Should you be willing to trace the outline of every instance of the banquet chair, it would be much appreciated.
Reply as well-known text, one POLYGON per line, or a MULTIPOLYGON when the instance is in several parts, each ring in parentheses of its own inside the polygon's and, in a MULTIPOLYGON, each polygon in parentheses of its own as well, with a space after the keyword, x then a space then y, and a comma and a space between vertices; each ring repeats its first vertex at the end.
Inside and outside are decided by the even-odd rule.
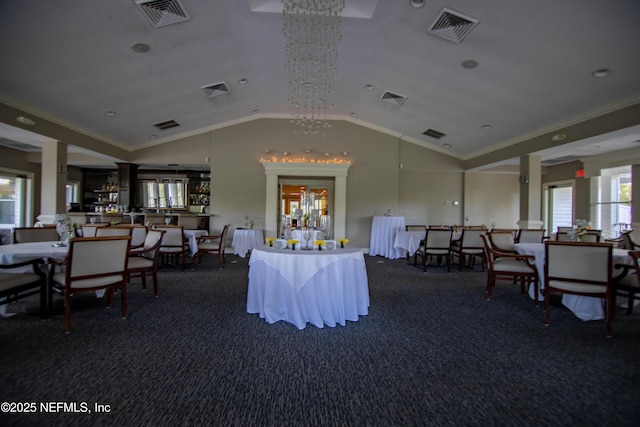
MULTIPOLYGON (((627 299, 627 314, 631 316, 636 301, 640 301, 640 250, 631 250, 628 255, 632 258, 632 262, 630 265, 616 264, 616 269, 620 268, 624 268, 624 273, 614 280, 614 298, 623 297, 627 299)), ((615 301, 614 302, 614 306, 616 306, 615 301)))
MULTIPOLYGON (((92 237, 71 239, 67 258, 65 262, 66 266, 65 271, 56 273, 56 269, 51 268, 49 282, 64 294, 65 320, 65 333, 71 333, 71 295, 105 289, 107 297, 107 306, 112 306, 114 290, 118 289, 121 297, 121 311, 123 320, 127 318, 127 263, 131 237, 127 236, 112 236, 110 237, 92 237)), ((48 305, 51 306, 51 299, 48 305)))
POLYGON ((125 227, 131 228, 131 238, 132 236, 131 245, 131 249, 132 253, 136 248, 142 248, 145 242, 145 240, 148 230, 146 226, 137 224, 133 224, 129 225, 121 225, 118 227, 127 228, 125 227))
POLYGON ((464 228, 459 240, 452 243, 452 256, 458 258, 459 268, 461 272, 467 256, 469 260, 469 265, 472 269, 475 264, 475 257, 481 257, 481 268, 484 272, 485 260, 485 254, 483 241, 481 236, 485 234, 487 230, 481 229, 470 229, 464 228))
MULTIPOLYGON (((599 230, 588 230, 582 237, 581 243, 582 242, 595 243, 599 243, 601 235, 599 230)), ((556 235, 556 241, 563 241, 567 242, 576 241, 577 237, 573 232, 558 232, 556 235)))
POLYGON ((427 228, 426 225, 405 225, 405 231, 426 231, 427 228))
MULTIPOLYGON (((534 303, 538 305, 539 280, 537 270, 534 264, 535 257, 532 255, 521 255, 514 252, 504 252, 494 246, 490 235, 481 235, 484 247, 488 273, 487 280, 487 301, 491 301, 492 297, 492 291, 498 280, 510 281, 513 283, 520 283, 520 289, 522 294, 526 293, 527 284, 534 286, 534 303)), ((511 234, 510 233, 497 233, 495 234, 511 234)))
POLYGON ((137 249, 131 249, 129 256, 127 269, 128 279, 140 277, 142 282, 143 289, 146 289, 146 277, 151 276, 153 282, 154 292, 154 296, 158 298, 158 279, 157 274, 160 256, 160 248, 165 231, 161 230, 150 230, 146 235, 142 247, 137 249))
POLYGON ((508 232, 512 234, 515 242, 519 230, 514 228, 492 228, 492 229, 488 231, 495 232, 508 232))
POLYGON ((614 316, 614 303, 615 298, 612 279, 612 245, 605 243, 597 243, 546 241, 545 246, 544 293, 544 323, 547 327, 550 322, 550 298, 552 294, 564 294, 579 295, 600 298, 604 299, 604 306, 607 334, 609 338, 612 333, 612 324, 614 316))
POLYGON ((218 261, 219 269, 223 269, 225 262, 225 248, 226 244, 225 240, 230 224, 226 224, 219 235, 208 235, 197 237, 198 249, 196 253, 192 258, 192 268, 195 268, 196 258, 200 259, 203 254, 218 254, 218 261))
POLYGON ((632 229, 623 232, 621 236, 623 241, 622 245, 624 248, 632 251, 640 249, 640 231, 635 231, 632 229))
POLYGON ((13 232, 13 243, 41 242, 50 241, 59 241, 59 236, 55 228, 56 227, 16 227, 13 232))
POLYGON ((131 227, 109 226, 111 227, 100 227, 96 229, 95 237, 121 236, 127 236, 131 237, 133 231, 131 227))
POLYGON ((180 262, 181 270, 184 271, 185 265, 185 259, 189 251, 188 245, 186 244, 183 226, 177 225, 172 225, 159 224, 154 225, 153 229, 160 230, 165 232, 162 239, 162 243, 159 250, 163 263, 166 263, 168 258, 177 257, 178 262, 180 262))
POLYGON ((546 230, 544 229, 520 229, 516 239, 517 243, 543 243, 544 237, 546 230))
POLYGON ((414 255, 414 266, 416 266, 418 257, 421 257, 423 271, 426 272, 429 257, 436 256, 439 265, 443 257, 445 258, 448 272, 451 270, 451 239, 453 231, 450 229, 427 229, 424 243, 418 249, 414 255))
POLYGON ((513 233, 509 230, 507 231, 491 231, 486 234, 491 244, 491 247, 495 248, 498 251, 505 253, 516 253, 515 246, 516 241, 513 233))
POLYGON ((572 230, 574 228, 571 226, 559 226, 558 225, 557 230, 558 233, 563 232, 567 232, 572 230))
POLYGON ((96 237, 98 228, 102 228, 107 227, 110 225, 107 223, 87 223, 89 224, 84 224, 80 226, 81 232, 81 236, 79 237, 96 237))
POLYGON ((48 315, 46 295, 46 276, 39 267, 44 261, 41 259, 35 259, 12 264, 0 264, 0 306, 11 303, 35 294, 40 294, 40 308, 41 316, 44 320, 48 315), (22 269, 30 266, 33 268, 28 272, 22 272, 22 269), (10 271, 15 268, 14 272, 10 271))

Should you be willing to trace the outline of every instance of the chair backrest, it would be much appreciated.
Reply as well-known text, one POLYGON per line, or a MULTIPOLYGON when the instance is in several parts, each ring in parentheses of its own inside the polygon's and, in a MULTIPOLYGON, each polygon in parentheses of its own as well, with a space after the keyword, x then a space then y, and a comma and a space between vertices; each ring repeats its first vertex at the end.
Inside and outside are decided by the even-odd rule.
POLYGON ((451 245, 451 240, 453 231, 450 229, 427 229, 426 233, 425 244, 425 250, 434 249, 449 249, 451 245))
POLYGON ((131 236, 133 231, 131 227, 120 227, 115 226, 111 227, 101 227, 97 228, 96 233, 96 237, 119 236, 131 236))
POLYGON ((135 225, 127 225, 128 228, 129 226, 132 230, 131 238, 132 236, 131 247, 143 245, 148 232, 147 226, 142 225, 133 224, 135 225))
POLYGON ((18 227, 14 229, 13 236, 13 242, 16 243, 38 242, 51 241, 56 241, 60 239, 55 228, 47 227, 18 227))
POLYGON ((557 228, 557 232, 566 232, 571 231, 573 227, 571 226, 558 226, 557 228))
POLYGON ((542 243, 546 229, 520 229, 517 238, 517 243, 542 243))
POLYGON ((556 241, 563 241, 567 242, 576 241, 596 243, 600 242, 600 230, 590 230, 585 233, 580 239, 578 237, 573 230, 568 232, 560 232, 556 233, 556 241))
POLYGON ((72 287, 95 287, 102 282, 96 279, 111 276, 122 276, 126 270, 131 237, 127 236, 112 236, 110 237, 96 237, 71 239, 67 261, 66 276, 68 285, 72 287))
POLYGON ((486 234, 486 230, 480 229, 470 229, 464 228, 460 240, 460 247, 463 249, 483 249, 484 245, 481 236, 486 234))
POLYGON ((405 230, 408 231, 425 231, 426 229, 426 225, 405 225, 405 230))
POLYGON ((621 236, 623 240, 623 247, 629 250, 633 250, 640 249, 640 231, 636 231, 632 229, 623 232, 621 236))
POLYGON ((157 259, 162 242, 165 231, 161 230, 154 229, 148 231, 145 237, 143 246, 144 252, 142 256, 149 259, 157 259))
POLYGON ((504 252, 515 252, 515 241, 513 233, 510 231, 492 231, 487 233, 487 236, 491 244, 496 250, 504 252))
POLYGON ((223 251, 226 245, 226 244, 225 240, 230 226, 230 224, 226 224, 223 228, 220 237, 220 247, 223 251))
POLYGON ((85 224, 81 225, 82 237, 95 237, 97 233, 97 229, 100 228, 106 227, 109 225, 105 223, 101 224, 85 224))
POLYGON ((566 282, 577 282, 591 284, 602 284, 611 282, 612 260, 612 245, 607 243, 592 243, 548 241, 545 245, 545 284, 555 280, 566 282))
POLYGON ((167 225, 155 225, 154 229, 158 230, 165 231, 165 233, 162 239, 162 243, 161 247, 184 247, 185 242, 184 235, 183 226, 167 225))
POLYGON ((518 233, 518 229, 506 228, 493 228, 489 231, 494 232, 510 232, 513 236, 515 241, 518 233))
POLYGON ((428 225, 427 229, 451 229, 452 227, 448 225, 441 224, 439 225, 428 225))

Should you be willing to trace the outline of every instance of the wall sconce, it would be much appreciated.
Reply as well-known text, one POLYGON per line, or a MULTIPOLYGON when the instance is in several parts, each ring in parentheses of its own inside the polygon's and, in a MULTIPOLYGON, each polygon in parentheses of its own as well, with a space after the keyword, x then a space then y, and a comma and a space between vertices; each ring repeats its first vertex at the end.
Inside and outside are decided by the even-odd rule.
POLYGON ((523 184, 527 184, 529 183, 529 179, 528 175, 520 175, 519 178, 519 182, 523 184))

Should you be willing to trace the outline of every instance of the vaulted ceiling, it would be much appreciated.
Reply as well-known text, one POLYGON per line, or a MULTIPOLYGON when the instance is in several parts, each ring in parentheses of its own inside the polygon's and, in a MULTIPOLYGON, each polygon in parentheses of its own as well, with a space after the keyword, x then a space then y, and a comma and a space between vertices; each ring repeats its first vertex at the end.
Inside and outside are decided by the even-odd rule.
MULTIPOLYGON (((634 0, 482 0, 347 0, 343 19, 332 118, 347 120, 394 134, 400 138, 467 160, 549 133, 563 133, 563 129, 589 119, 640 103, 640 1, 634 0), (461 40, 449 41, 430 30, 443 11, 477 22, 461 40), (429 128, 445 134, 440 140, 424 134, 429 128), (403 103, 384 101, 389 95, 406 97, 403 103)), ((0 101, 4 104, 69 127, 120 148, 135 150, 190 134, 261 117, 288 118, 292 111, 288 103, 288 87, 280 0, 162 0, 157 8, 183 7, 184 21, 154 27, 137 1, 35 0, 3 0, 0 4, 0 101), (173 120, 180 126, 161 131, 155 124, 173 120)), ((640 146, 640 119, 614 134, 598 135, 573 145, 572 135, 542 152, 546 159, 590 155, 640 146)), ((28 143, 15 128, 27 128, 22 123, 8 122, 0 126, 0 143, 28 143)))

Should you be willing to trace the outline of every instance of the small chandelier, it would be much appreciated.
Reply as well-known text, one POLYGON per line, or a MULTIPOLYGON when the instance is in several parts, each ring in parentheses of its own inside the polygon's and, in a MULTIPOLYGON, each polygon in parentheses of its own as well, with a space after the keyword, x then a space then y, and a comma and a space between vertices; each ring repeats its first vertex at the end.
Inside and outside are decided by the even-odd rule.
POLYGON ((338 45, 341 39, 341 17, 345 4, 345 0, 282 0, 283 8, 283 33, 285 37, 286 68, 289 76, 289 96, 288 101, 295 109, 291 122, 299 127, 295 134, 323 139, 325 135, 324 129, 330 127, 328 116, 334 106, 330 98, 335 90, 333 82, 337 74, 338 45))

